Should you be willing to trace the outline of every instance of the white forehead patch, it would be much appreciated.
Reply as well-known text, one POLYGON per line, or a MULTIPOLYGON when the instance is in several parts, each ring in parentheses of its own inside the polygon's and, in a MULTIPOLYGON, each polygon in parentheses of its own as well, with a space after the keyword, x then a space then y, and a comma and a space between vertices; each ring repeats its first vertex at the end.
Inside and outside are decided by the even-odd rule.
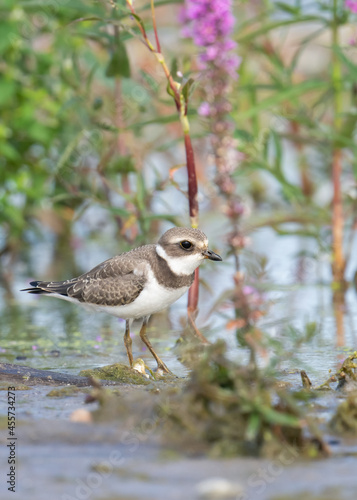
POLYGON ((156 249, 157 254, 166 261, 171 271, 177 275, 188 275, 192 274, 195 270, 201 263, 204 259, 204 256, 200 253, 195 253, 191 254, 183 255, 179 257, 172 257, 167 254, 164 249, 161 245, 157 244, 156 249))

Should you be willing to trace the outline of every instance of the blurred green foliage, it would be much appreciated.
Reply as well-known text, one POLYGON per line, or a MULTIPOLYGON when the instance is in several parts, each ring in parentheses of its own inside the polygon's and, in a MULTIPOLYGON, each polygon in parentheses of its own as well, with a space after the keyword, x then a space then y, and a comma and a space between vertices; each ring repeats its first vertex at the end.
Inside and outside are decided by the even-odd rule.
MULTIPOLYGON (((88 206, 97 204, 108 210, 108 214, 122 229, 130 216, 139 222, 144 233, 150 229, 150 221, 144 220, 144 214, 150 215, 149 206, 152 195, 146 187, 142 172, 138 170, 131 151, 123 151, 115 147, 120 131, 116 122, 116 100, 130 91, 130 65, 124 41, 132 36, 127 33, 119 40, 117 27, 108 26, 106 17, 119 24, 120 15, 109 4, 80 1, 24 1, 16 3, 7 0, 0 5, 0 58, 0 223, 3 231, 0 248, 0 253, 17 252, 33 231, 39 235, 43 219, 41 212, 50 211, 61 224, 47 223, 55 233, 70 232, 70 221, 88 206), (123 188, 122 177, 133 173, 135 190, 123 188), (115 86, 122 77, 126 80, 121 87, 122 96, 116 94, 115 86), (111 200, 118 194, 122 197, 120 202, 111 200)), ((133 116, 142 103, 149 104, 148 92, 138 84, 139 104, 133 99, 122 113, 133 116)), ((162 189, 159 177, 154 185, 158 190, 162 189)))
MULTIPOLYGON (((17 252, 35 231, 39 238, 45 219, 49 229, 69 239, 72 222, 90 206, 101 206, 130 245, 137 238, 144 239, 161 219, 176 221, 170 210, 159 213, 152 209, 153 198, 170 186, 178 186, 172 176, 159 174, 152 166, 150 155, 157 151, 167 156, 168 169, 177 167, 172 160, 181 137, 175 130, 176 114, 166 90, 166 82, 160 68, 156 68, 146 48, 133 39, 138 32, 128 16, 124 2, 94 2, 75 0, 13 1, 3 0, 0 7, 0 255, 17 252), (155 180, 148 183, 147 171, 154 174, 155 180), (50 219, 44 217, 44 212, 52 214, 50 219)), ((233 107, 231 118, 242 161, 235 173, 237 192, 256 207, 245 230, 249 232, 266 224, 282 234, 297 234, 315 238, 323 248, 328 237, 323 231, 330 220, 330 197, 320 197, 319 189, 331 183, 331 155, 335 148, 343 148, 343 175, 345 215, 347 226, 352 226, 356 205, 356 118, 356 78, 355 45, 349 44, 347 35, 340 39, 331 36, 350 24, 352 14, 339 1, 337 12, 332 4, 316 3, 312 13, 304 12, 300 2, 267 2, 252 5, 248 2, 236 2, 236 38, 243 61, 238 82, 234 82, 230 98, 233 107), (325 46, 325 63, 314 67, 314 53, 322 39, 325 46), (298 168, 290 168, 289 149, 298 168), (296 225, 287 228, 289 221, 296 225)), ((201 101, 200 86, 190 43, 172 44, 172 36, 179 37, 179 26, 173 19, 178 11, 174 1, 156 2, 159 28, 164 34, 162 42, 164 53, 173 59, 173 67, 182 71, 189 86, 196 80, 189 113, 193 122, 192 139, 206 138, 208 133, 202 120, 197 118, 195 110, 201 101), (162 5, 172 14, 165 27, 165 16, 160 14, 162 5), (165 29, 173 33, 168 37, 165 29)), ((138 9, 150 34, 150 3, 141 2, 138 9)))

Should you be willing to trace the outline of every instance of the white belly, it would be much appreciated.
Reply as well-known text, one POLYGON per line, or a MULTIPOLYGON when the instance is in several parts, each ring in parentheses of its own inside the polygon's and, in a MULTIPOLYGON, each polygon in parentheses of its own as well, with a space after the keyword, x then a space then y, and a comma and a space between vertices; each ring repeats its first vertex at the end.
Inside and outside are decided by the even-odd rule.
MULTIPOLYGON (((168 307, 180 298, 189 289, 189 285, 178 289, 171 289, 164 287, 159 284, 150 270, 147 270, 148 278, 144 289, 136 299, 131 304, 116 306, 109 306, 80 302, 74 298, 53 293, 47 295, 81 305, 93 311, 101 311, 123 319, 136 319, 151 315, 168 307)), ((105 279, 102 284, 105 285, 105 279)))
POLYGON ((160 311, 168 307, 180 298, 190 287, 184 287, 177 289, 168 289, 160 285, 152 276, 150 280, 146 285, 144 289, 136 299, 131 303, 127 305, 114 306, 96 305, 89 305, 92 307, 103 312, 125 319, 140 318, 160 311))

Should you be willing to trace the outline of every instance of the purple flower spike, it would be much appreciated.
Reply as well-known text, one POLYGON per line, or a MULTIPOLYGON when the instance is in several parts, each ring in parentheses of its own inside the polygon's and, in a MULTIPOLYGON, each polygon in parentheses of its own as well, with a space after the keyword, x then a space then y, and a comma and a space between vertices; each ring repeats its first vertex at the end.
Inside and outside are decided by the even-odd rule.
POLYGON ((200 60, 202 69, 208 69, 210 63, 220 68, 233 78, 237 77, 237 70, 240 64, 240 59, 236 56, 229 53, 236 47, 236 44, 230 37, 232 33, 235 21, 231 11, 232 4, 231 0, 185 0, 185 5, 180 15, 180 19, 184 26, 182 31, 183 37, 191 37, 196 45, 206 49, 200 55, 200 60))
MULTIPOLYGON (((211 142, 216 162, 217 173, 215 181, 221 192, 231 199, 235 190, 235 183, 231 177, 239 162, 238 144, 232 139, 232 123, 226 119, 232 108, 228 98, 231 86, 231 80, 238 77, 237 71, 242 61, 234 51, 237 46, 236 42, 231 38, 235 21, 232 11, 232 0, 184 0, 184 7, 180 15, 180 19, 183 25, 182 35, 191 39, 200 50, 197 60, 198 69, 206 71, 203 77, 204 83, 204 99, 198 109, 199 116, 209 118, 205 124, 210 126, 211 136, 211 142)), ((233 234, 231 240, 232 248, 241 249, 246 245, 247 239, 240 234, 233 234)), ((229 206, 232 217, 236 219, 239 214, 233 212, 229 206)))
POLYGON ((250 295, 252 294, 257 290, 251 286, 247 285, 245 285, 244 287, 243 285, 242 291, 244 295, 250 295))
POLYGON ((352 13, 357 13, 357 0, 346 0, 345 3, 345 7, 349 9, 352 13))
POLYGON ((200 116, 207 117, 211 115, 211 107, 209 103, 207 102, 202 102, 198 109, 198 113, 200 116))

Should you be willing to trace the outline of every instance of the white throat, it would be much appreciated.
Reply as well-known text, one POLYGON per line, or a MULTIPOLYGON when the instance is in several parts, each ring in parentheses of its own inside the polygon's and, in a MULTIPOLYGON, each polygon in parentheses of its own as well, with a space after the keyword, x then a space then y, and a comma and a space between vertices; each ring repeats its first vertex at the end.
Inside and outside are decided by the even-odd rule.
POLYGON ((198 253, 188 254, 181 257, 175 257, 169 256, 161 245, 157 244, 156 249, 157 254, 166 261, 171 271, 177 275, 188 275, 192 274, 199 265, 200 265, 204 258, 202 254, 198 253))

